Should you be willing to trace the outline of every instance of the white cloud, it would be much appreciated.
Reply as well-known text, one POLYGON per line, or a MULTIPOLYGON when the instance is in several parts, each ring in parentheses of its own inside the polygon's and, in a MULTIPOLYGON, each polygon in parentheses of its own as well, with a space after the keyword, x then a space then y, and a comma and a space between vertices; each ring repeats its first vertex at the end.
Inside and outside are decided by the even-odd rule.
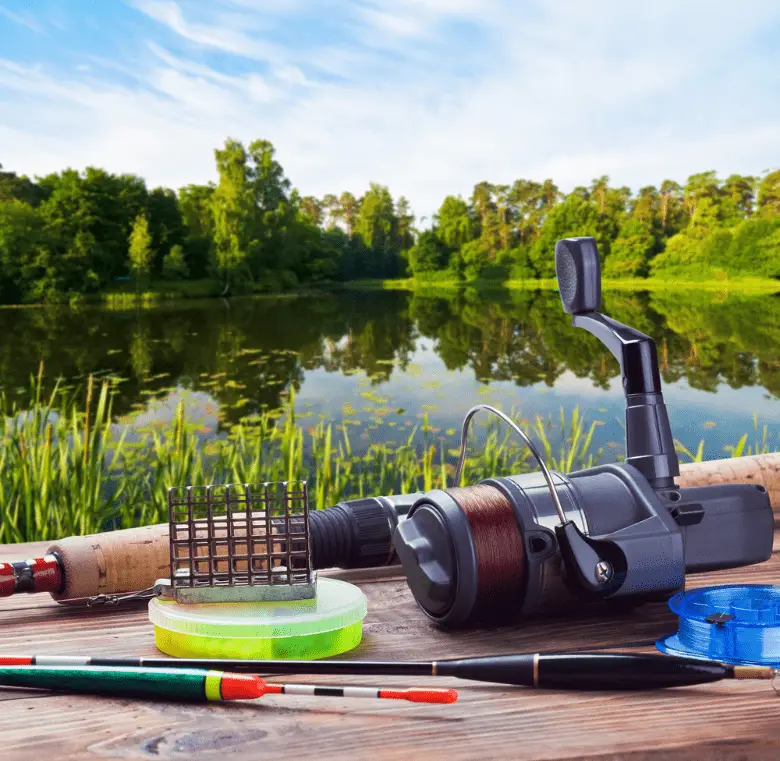
POLYGON ((426 30, 425 26, 420 19, 391 12, 369 8, 362 8, 359 12, 360 18, 372 27, 382 32, 388 32, 393 35, 397 35, 401 37, 410 38, 422 36, 426 30))
POLYGON ((165 25, 184 38, 199 45, 222 50, 234 54, 265 61, 281 59, 283 53, 278 47, 246 34, 239 26, 235 28, 187 22, 180 6, 171 0, 134 0, 135 6, 151 18, 165 25))
POLYGON ((294 85, 309 85, 310 83, 303 72, 298 67, 291 65, 281 65, 273 68, 273 74, 279 81, 294 85))
POLYGON ((40 34, 47 34, 46 30, 35 17, 28 13, 17 13, 0 6, 0 15, 2 15, 14 22, 40 34))
POLYGON ((317 11, 329 14, 319 44, 283 46, 274 32, 276 21, 294 42, 295 23, 312 22, 314 4, 223 0, 208 7, 157 0, 136 0, 136 6, 158 23, 149 26, 149 38, 167 29, 187 42, 174 56, 164 36, 151 44, 139 38, 136 60, 115 62, 118 70, 131 64, 135 83, 120 85, 107 67, 71 72, 0 61, 0 110, 0 157, 5 166, 31 174, 94 164, 146 176, 151 184, 179 185, 216 179, 212 151, 229 136, 248 141, 260 137, 272 140, 289 177, 306 194, 364 190, 370 180, 388 184, 395 195, 406 194, 418 216, 430 216, 447 193, 469 195, 474 182, 553 177, 565 190, 605 173, 617 184, 635 187, 712 168, 725 175, 731 172, 757 173, 780 162, 780 73, 776 64, 777 44, 760 39, 763 31, 780 20, 780 9, 774 1, 743 0, 738 6, 664 0, 640 4, 609 0, 596 4, 565 0, 521 4, 515 0, 382 0, 317 3, 317 11), (204 15, 205 8, 253 17, 257 33, 249 34, 236 15, 204 15), (230 67, 211 66, 214 50, 233 56, 230 67), (456 32, 443 23, 458 20, 456 32))
POLYGON ((224 5, 231 6, 236 6, 243 9, 257 12, 270 13, 278 15, 286 15, 302 11, 311 6, 311 0, 220 0, 224 5))
POLYGON ((388 13, 392 11, 405 15, 426 16, 430 19, 451 17, 472 18, 485 18, 491 15, 501 4, 495 0, 366 0, 370 5, 382 12, 388 13))

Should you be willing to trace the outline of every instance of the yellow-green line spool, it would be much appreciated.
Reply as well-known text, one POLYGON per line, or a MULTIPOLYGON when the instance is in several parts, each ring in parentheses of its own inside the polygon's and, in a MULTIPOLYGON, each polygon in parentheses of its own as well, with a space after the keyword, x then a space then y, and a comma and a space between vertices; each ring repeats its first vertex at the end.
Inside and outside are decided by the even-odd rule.
POLYGON ((149 616, 155 630, 155 642, 159 650, 172 657, 244 659, 320 659, 340 654, 355 648, 362 639, 362 622, 367 612, 366 597, 358 587, 337 579, 321 578, 317 580, 317 595, 312 600, 272 602, 180 604, 172 600, 153 598, 149 606, 149 616))

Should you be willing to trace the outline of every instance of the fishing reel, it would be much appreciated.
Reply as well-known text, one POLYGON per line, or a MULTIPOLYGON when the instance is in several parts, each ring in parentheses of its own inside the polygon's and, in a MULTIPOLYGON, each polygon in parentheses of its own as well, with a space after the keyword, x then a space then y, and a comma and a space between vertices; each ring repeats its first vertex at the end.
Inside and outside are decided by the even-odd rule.
POLYGON ((626 401, 626 457, 623 463, 603 465, 567 474, 550 471, 533 443, 516 423, 495 408, 480 405, 471 409, 464 420, 460 456, 453 488, 405 495, 354 500, 311 514, 313 567, 367 567, 400 563, 415 600, 430 619, 445 626, 506 622, 595 602, 633 604, 667 598, 684 587, 686 574, 745 566, 769 560, 772 549, 774 521, 768 493, 762 485, 734 484, 681 488, 674 483, 679 470, 653 339, 600 313, 601 287, 599 256, 594 238, 561 239, 556 246, 556 272, 564 311, 573 316, 573 324, 596 336, 619 361, 626 401), (539 465, 539 472, 489 479, 460 488, 469 423, 480 409, 500 416, 525 442, 539 465))

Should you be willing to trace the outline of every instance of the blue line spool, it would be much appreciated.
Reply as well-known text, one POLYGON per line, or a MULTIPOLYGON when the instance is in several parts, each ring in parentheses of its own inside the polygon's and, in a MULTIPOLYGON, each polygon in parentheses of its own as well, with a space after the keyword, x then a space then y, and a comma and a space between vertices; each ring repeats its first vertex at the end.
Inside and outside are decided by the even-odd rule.
POLYGON ((694 589, 673 596, 669 603, 670 608, 679 618, 677 633, 656 641, 656 646, 662 652, 673 655, 719 661, 724 663, 780 667, 780 586, 762 585, 724 585, 694 589))

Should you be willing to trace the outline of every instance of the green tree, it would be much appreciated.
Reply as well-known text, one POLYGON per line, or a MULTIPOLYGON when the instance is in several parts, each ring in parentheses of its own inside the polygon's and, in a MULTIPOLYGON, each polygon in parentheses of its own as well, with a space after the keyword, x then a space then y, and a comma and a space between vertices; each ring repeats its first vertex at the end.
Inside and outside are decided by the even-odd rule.
POLYGON ((502 237, 502 226, 496 194, 499 189, 502 195, 502 200, 505 204, 508 197, 508 188, 504 186, 497 186, 484 181, 475 185, 472 194, 471 205, 475 212, 478 223, 478 233, 481 243, 479 247, 472 246, 469 252, 469 258, 476 262, 486 257, 487 263, 494 262, 501 247, 502 237), (476 255, 477 249, 480 253, 476 255))
POLYGON ((653 259, 650 264, 650 272, 653 276, 683 278, 687 275, 694 279, 709 276, 709 271, 704 260, 704 249, 702 240, 683 233, 679 233, 667 240, 665 250, 653 259))
POLYGON ((212 207, 214 218, 214 236, 216 267, 224 284, 224 292, 228 293, 237 273, 246 269, 251 247, 256 246, 257 220, 255 200, 250 186, 251 178, 247 153, 240 142, 228 138, 223 149, 214 150, 220 179, 212 197, 212 207))
POLYGON ((144 215, 139 215, 134 222, 130 236, 129 245, 129 258, 130 268, 136 278, 136 291, 139 290, 140 279, 149 275, 153 258, 152 240, 147 219, 144 215))
POLYGON ((177 244, 172 247, 168 254, 163 258, 162 267, 162 274, 164 278, 172 280, 184 279, 188 277, 189 271, 182 246, 177 244))
POLYGON ((479 278, 492 263, 491 253, 486 246, 485 240, 480 237, 466 243, 460 248, 459 257, 460 261, 459 266, 462 267, 465 277, 470 280, 479 278))
POLYGON ((604 249, 603 256, 608 258, 611 251, 611 243, 618 235, 624 220, 631 193, 628 187, 614 188, 609 187, 609 177, 605 175, 593 180, 587 196, 596 207, 598 211, 598 225, 599 233, 598 237, 603 243, 604 249))
POLYGON ((401 252, 409 251, 415 243, 413 226, 415 221, 409 202, 404 196, 400 196, 397 201, 395 210, 396 224, 396 232, 398 240, 398 245, 401 252))
POLYGON ((733 174, 724 181, 721 193, 722 218, 725 225, 733 226, 750 217, 754 211, 756 189, 758 182, 756 177, 733 174))
POLYGON ((659 211, 661 234, 664 239, 668 238, 680 231, 685 224, 685 211, 682 196, 682 188, 679 183, 671 180, 663 180, 660 189, 660 207, 659 211))
POLYGON ((335 228, 337 221, 342 217, 342 210, 339 201, 339 199, 335 194, 329 193, 324 196, 321 203, 323 211, 327 213, 327 219, 325 225, 327 229, 331 229, 335 228))
POLYGON ((5 303, 17 303, 32 300, 47 300, 57 292, 56 283, 52 283, 47 277, 47 271, 52 262, 51 242, 45 228, 45 222, 39 210, 18 199, 0 201, 0 299, 5 303))
POLYGON ((728 247, 728 242, 721 237, 715 238, 714 233, 719 232, 718 225, 719 208, 716 200, 710 196, 703 195, 695 200, 695 209, 689 225, 681 232, 667 240, 665 249, 650 262, 650 274, 664 277, 682 279, 705 279, 713 277, 713 246, 717 247, 718 258, 723 258, 723 253, 728 247))
POLYGON ((457 250, 467 243, 474 239, 476 226, 468 205, 461 197, 447 196, 444 200, 435 217, 435 223, 437 234, 446 246, 453 250, 457 250))
POLYGON ((711 202, 711 209, 716 204, 720 196, 720 184, 717 178, 715 170, 691 175, 688 179, 684 189, 683 201, 690 223, 694 223, 695 221, 700 202, 706 200, 711 202))
MULTIPOLYGON (((148 195, 147 208, 149 231, 152 237, 152 248, 159 257, 163 257, 163 252, 169 251, 174 246, 183 244, 186 237, 186 229, 176 193, 171 189, 159 187, 152 190, 148 195)), ((152 272, 160 273, 162 266, 162 259, 153 262, 151 268, 152 272)))
MULTIPOLYGON (((629 201, 629 209, 630 219, 640 224, 645 232, 641 233, 645 238, 648 234, 652 240, 652 248, 643 256, 645 263, 663 248, 664 233, 661 212, 663 202, 662 195, 655 186, 643 186, 636 197, 629 201)), ((621 225, 619 237, 624 237, 624 228, 628 221, 626 218, 621 225)), ((633 230, 638 234, 638 229, 634 225, 633 230)), ((612 250, 617 243, 617 239, 612 250)))
POLYGON ((655 246, 655 240, 648 225, 636 218, 631 218, 625 221, 618 236, 613 243, 609 256, 605 258, 604 273, 605 277, 611 278, 632 277, 645 277, 649 270, 648 264, 655 246))
POLYGON ((538 237, 529 251, 529 260, 540 278, 555 278, 555 245, 559 239, 567 237, 594 236, 597 240, 602 258, 606 249, 600 226, 600 214, 596 205, 592 202, 584 189, 574 190, 565 200, 553 207, 547 216, 538 237))
POLYGON ((277 160, 273 145, 268 140, 256 140, 249 145, 246 172, 249 192, 250 208, 246 213, 249 228, 252 232, 252 239, 248 249, 246 262, 248 273, 256 282, 273 284, 282 281, 291 285, 292 273, 299 268, 301 260, 306 258, 305 251, 296 244, 300 239, 297 223, 297 217, 300 207, 300 199, 297 193, 290 194, 291 183, 285 176, 283 168, 277 160))
POLYGON ((494 187, 496 203, 496 212, 498 232, 501 250, 507 251, 511 248, 512 242, 512 235, 515 227, 517 215, 517 209, 511 189, 510 185, 498 185, 494 187))
POLYGON ((255 140, 248 146, 248 153, 254 165, 249 174, 253 186, 255 199, 259 207, 265 211, 275 210, 282 203, 287 201, 287 193, 290 188, 290 182, 286 178, 282 167, 275 157, 275 150, 272 144, 266 140, 255 140))
POLYGON ((89 189, 84 177, 74 170, 66 170, 59 174, 51 174, 40 181, 48 197, 39 208, 52 241, 52 255, 37 285, 38 291, 49 293, 82 292, 88 287, 92 289, 99 284, 101 271, 105 280, 123 267, 127 248, 127 240, 118 241, 117 237, 121 230, 100 206, 101 195, 96 192, 95 181, 89 189))
POLYGON ((408 201, 402 196, 395 202, 387 187, 374 183, 359 199, 348 192, 326 195, 321 201, 293 190, 269 140, 256 140, 247 147, 230 138, 215 153, 219 183, 148 191, 143 178, 88 166, 82 173, 72 169, 33 179, 0 169, 0 299, 28 301, 57 300, 99 289, 128 271, 131 243, 139 217, 145 217, 153 259, 145 273, 168 277, 221 278, 226 293, 242 284, 255 290, 283 289, 302 283, 361 277, 396 277, 410 269, 429 277, 434 266, 446 271, 444 277, 554 277, 554 246, 560 237, 592 235, 598 240, 607 277, 655 275, 690 279, 736 275, 777 276, 778 233, 774 223, 780 219, 780 169, 760 178, 733 174, 721 182, 713 170, 691 175, 683 187, 672 179, 640 188, 635 197, 626 187, 612 187, 606 174, 564 196, 550 178, 540 182, 520 178, 509 185, 478 182, 469 200, 447 195, 435 216, 431 236, 419 237, 408 201))
POLYGON ((660 205, 660 195, 657 189, 653 186, 646 186, 641 188, 636 198, 632 199, 630 203, 630 212, 632 217, 650 229, 654 228, 659 215, 660 205))
POLYGON ((0 202, 15 200, 22 201, 32 206, 37 206, 44 197, 44 190, 26 176, 18 176, 13 172, 3 171, 3 165, 0 163, 0 202))
POLYGON ((752 275, 770 277, 775 277, 780 250, 776 250, 774 243, 780 227, 780 217, 772 219, 758 217, 745 220, 731 231, 730 245, 723 258, 718 264, 727 270, 730 275, 752 275))
POLYGON ((338 201, 340 212, 345 224, 347 236, 351 236, 353 231, 355 222, 359 213, 362 203, 362 199, 356 199, 350 192, 346 191, 341 194, 338 201))
POLYGON ((418 277, 445 270, 449 263, 450 251, 433 230, 425 230, 420 235, 418 240, 409 253, 409 261, 412 274, 418 277))
POLYGON ((471 204, 475 211, 481 226, 483 229, 488 226, 488 219, 491 213, 495 212, 495 206, 493 200, 494 187, 490 182, 482 181, 474 186, 471 200, 471 204))
POLYGON ((776 218, 780 218, 780 169, 766 175, 761 181, 759 185, 758 196, 758 212, 761 217, 767 219, 776 218))
POLYGON ((64 291, 82 292, 86 289, 93 289, 126 272, 128 241, 133 222, 137 215, 146 212, 147 193, 144 181, 132 175, 113 175, 101 169, 89 167, 81 174, 71 169, 42 178, 38 181, 46 197, 39 207, 58 251, 48 275, 51 281, 64 291))
POLYGON ((369 190, 363 197, 355 228, 357 233, 371 252, 371 259, 366 268, 366 275, 376 277, 394 277, 397 271, 399 250, 397 244, 397 223, 393 200, 387 187, 372 182, 369 190))
POLYGON ((300 202, 300 209, 306 219, 312 224, 318 226, 322 224, 323 218, 323 203, 318 199, 313 196, 304 196, 300 202))
POLYGON ((592 181, 590 189, 591 196, 598 209, 599 213, 604 214, 607 212, 607 196, 609 189, 609 178, 606 174, 592 181))
POLYGON ((547 212, 558 199, 558 190, 551 181, 547 180, 547 187, 539 183, 523 179, 519 179, 514 182, 510 191, 511 199, 515 212, 515 235, 521 246, 529 246, 538 234, 547 212))
POLYGON ((757 272, 753 269, 752 274, 758 274, 775 279, 780 279, 780 220, 774 220, 773 231, 758 242, 756 254, 758 260, 761 264, 761 269, 757 272))
POLYGON ((185 232, 183 245, 186 247, 189 270, 192 277, 206 277, 210 263, 215 259, 215 227, 213 206, 214 184, 206 185, 189 185, 181 188, 178 193, 179 205, 185 232))

